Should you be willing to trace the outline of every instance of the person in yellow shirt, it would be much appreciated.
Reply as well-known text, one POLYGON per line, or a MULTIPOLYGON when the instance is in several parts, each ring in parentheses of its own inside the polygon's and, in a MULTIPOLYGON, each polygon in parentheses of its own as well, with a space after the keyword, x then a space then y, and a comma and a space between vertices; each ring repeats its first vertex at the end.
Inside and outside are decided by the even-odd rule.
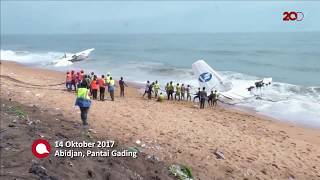
POLYGON ((115 82, 112 77, 110 77, 108 85, 108 90, 110 94, 111 100, 114 101, 114 96, 115 86, 115 82))
POLYGON ((105 83, 108 84, 109 84, 111 76, 109 72, 108 72, 105 79, 105 83))
POLYGON ((75 104, 77 106, 79 106, 81 113, 81 119, 84 127, 88 126, 88 123, 87 118, 89 109, 91 105, 91 101, 89 95, 90 90, 89 92, 88 86, 86 81, 82 81, 80 85, 79 86, 76 91, 77 95, 76 101, 75 104))
POLYGON ((163 102, 165 97, 164 96, 161 91, 160 93, 157 100, 159 102, 163 102))
POLYGON ((168 98, 169 100, 169 88, 168 90, 169 86, 169 83, 167 83, 165 87, 165 90, 168 98))
POLYGON ((167 91, 168 89, 168 101, 169 99, 173 100, 173 95, 174 89, 173 82, 171 81, 168 86, 167 91))

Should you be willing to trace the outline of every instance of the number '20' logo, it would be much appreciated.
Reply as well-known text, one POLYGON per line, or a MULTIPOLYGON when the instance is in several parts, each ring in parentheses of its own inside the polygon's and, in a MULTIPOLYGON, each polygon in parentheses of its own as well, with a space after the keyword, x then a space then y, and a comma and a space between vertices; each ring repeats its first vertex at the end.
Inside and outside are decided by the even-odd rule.
POLYGON ((283 21, 302 21, 304 18, 304 14, 302 12, 298 12, 293 11, 289 12, 283 12, 283 21))

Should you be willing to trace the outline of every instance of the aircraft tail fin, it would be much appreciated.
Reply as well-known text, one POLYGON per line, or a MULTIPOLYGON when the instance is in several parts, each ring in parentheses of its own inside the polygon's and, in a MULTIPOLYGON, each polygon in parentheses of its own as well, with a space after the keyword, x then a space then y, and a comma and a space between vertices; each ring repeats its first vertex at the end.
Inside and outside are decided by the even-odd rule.
POLYGON ((192 69, 194 73, 198 79, 199 85, 201 87, 206 87, 207 90, 211 90, 215 89, 221 91, 226 91, 230 89, 231 89, 232 84, 229 82, 224 82, 221 76, 214 70, 203 60, 198 60, 192 64, 192 69))

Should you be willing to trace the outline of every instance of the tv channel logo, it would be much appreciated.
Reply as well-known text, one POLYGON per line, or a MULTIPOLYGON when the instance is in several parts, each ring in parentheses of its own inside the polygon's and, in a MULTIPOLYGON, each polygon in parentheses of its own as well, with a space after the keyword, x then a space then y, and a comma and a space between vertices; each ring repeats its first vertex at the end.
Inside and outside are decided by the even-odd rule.
POLYGON ((290 11, 287 11, 283 12, 283 21, 302 21, 304 18, 304 13, 302 12, 291 11, 289 12, 290 11))

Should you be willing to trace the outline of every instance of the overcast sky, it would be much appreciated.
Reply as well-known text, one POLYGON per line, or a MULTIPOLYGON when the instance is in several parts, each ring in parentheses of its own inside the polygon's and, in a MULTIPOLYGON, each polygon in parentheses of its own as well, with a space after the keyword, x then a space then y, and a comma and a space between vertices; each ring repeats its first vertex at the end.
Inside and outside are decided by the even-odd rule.
POLYGON ((80 1, 27 1, 21 2, 1 1, 1 34, 48 33, 156 33, 202 33, 225 32, 261 32, 278 31, 282 32, 287 31, 320 31, 320 2, 313 1, 301 2, 288 2, 266 1, 262 2, 248 1, 223 2, 205 1, 201 2, 191 1, 167 1, 163 2, 157 1, 133 1, 129 2, 95 1, 86 2, 80 1), (285 11, 302 11, 305 16, 304 20, 300 22, 282 22, 282 14, 285 11))

